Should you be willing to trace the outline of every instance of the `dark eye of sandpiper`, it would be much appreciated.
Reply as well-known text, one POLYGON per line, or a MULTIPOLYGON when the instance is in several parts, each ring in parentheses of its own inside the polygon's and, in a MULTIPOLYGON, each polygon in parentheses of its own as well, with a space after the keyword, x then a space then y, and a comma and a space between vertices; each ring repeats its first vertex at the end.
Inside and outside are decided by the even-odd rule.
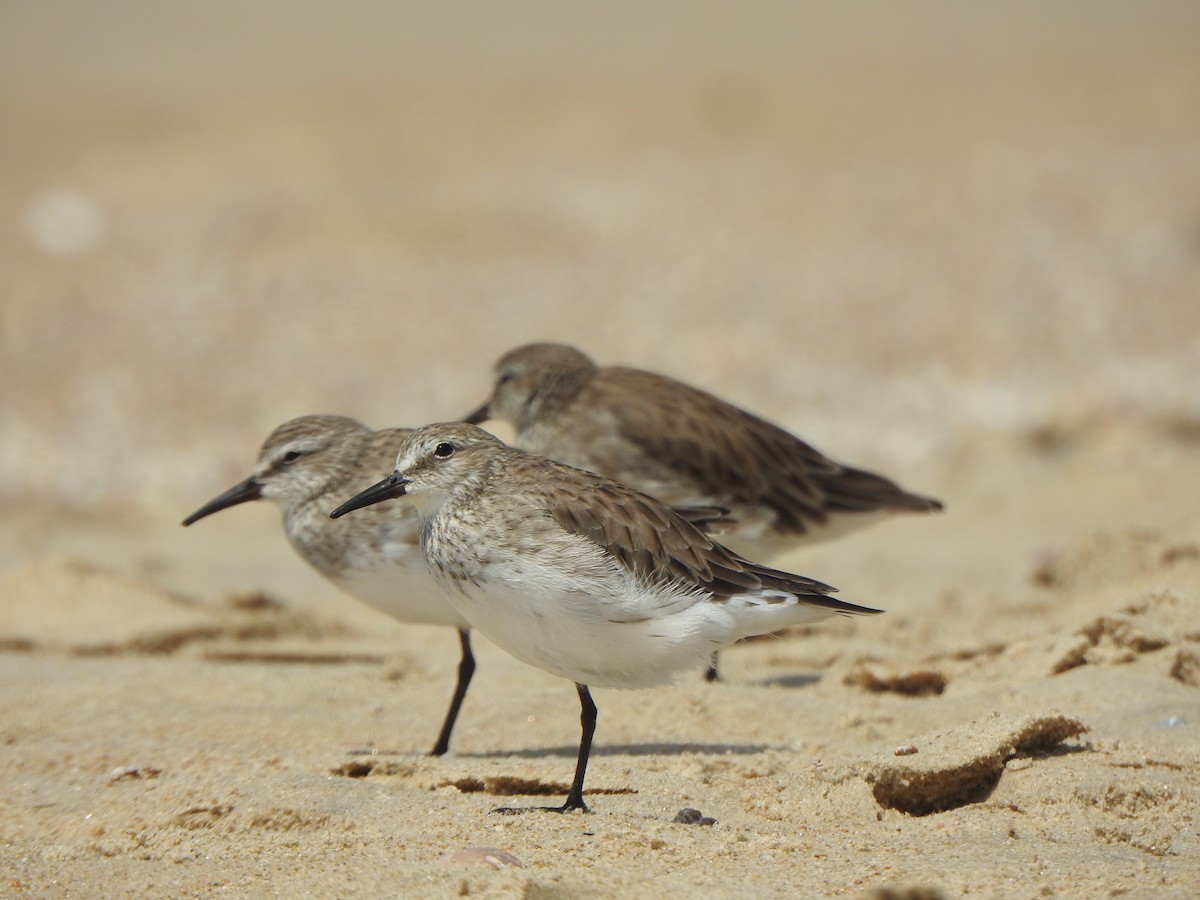
POLYGON ((290 462, 294 461, 303 455, 302 451, 293 450, 286 453, 283 458, 283 462, 290 462))
POLYGON ((444 459, 450 457, 453 453, 455 448, 452 444, 445 442, 441 442, 435 448, 434 453, 435 457, 444 459))

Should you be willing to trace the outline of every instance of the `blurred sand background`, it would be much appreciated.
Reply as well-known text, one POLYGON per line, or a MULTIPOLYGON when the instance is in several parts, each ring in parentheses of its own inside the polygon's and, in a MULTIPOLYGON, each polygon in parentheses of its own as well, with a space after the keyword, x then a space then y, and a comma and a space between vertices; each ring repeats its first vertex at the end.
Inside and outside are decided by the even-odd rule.
POLYGON ((0 896, 38 896, 715 896, 1189 896, 1200 875, 1200 5, 1191 2, 590 4, 26 2, 0 5, 0 896), (898 520, 782 561, 889 615, 791 633, 729 650, 722 686, 687 677, 658 692, 600 692, 590 816, 489 817, 487 810, 570 780, 579 714, 572 688, 478 641, 479 670, 448 758, 426 758, 451 687, 457 645, 449 631, 402 627, 339 595, 294 558, 266 504, 231 510, 184 531, 180 518, 248 473, 266 432, 294 414, 337 411, 380 427, 455 418, 482 400, 497 355, 532 338, 574 342, 600 360, 672 373, 782 423, 837 458, 876 469, 947 502, 944 516, 898 520), (497 870, 463 851, 504 850, 521 862, 497 870), (683 806, 716 818, 712 828, 671 823, 683 806))

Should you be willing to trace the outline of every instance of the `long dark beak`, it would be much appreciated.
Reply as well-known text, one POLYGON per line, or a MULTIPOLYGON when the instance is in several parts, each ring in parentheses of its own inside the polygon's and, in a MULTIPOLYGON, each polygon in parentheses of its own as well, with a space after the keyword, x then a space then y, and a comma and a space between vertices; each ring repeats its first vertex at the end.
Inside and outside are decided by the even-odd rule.
POLYGON ((342 504, 330 513, 331 518, 336 519, 347 513, 382 501, 399 497, 405 495, 408 481, 401 476, 396 471, 390 476, 361 492, 342 504))
POLYGON ((181 525, 188 526, 211 514, 235 505, 260 499, 262 495, 262 484, 252 476, 219 495, 184 519, 181 525))
POLYGON ((479 425, 491 418, 490 409, 490 403, 486 403, 475 411, 462 419, 463 422, 475 425, 479 425))

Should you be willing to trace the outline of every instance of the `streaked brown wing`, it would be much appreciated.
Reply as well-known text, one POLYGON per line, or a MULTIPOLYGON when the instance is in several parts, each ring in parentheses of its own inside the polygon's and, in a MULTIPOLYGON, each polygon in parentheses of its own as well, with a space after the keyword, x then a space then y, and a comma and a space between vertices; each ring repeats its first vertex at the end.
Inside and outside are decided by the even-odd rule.
POLYGON ((776 511, 781 528, 803 532, 807 522, 823 523, 826 519, 826 495, 818 480, 822 476, 835 478, 842 468, 814 448, 785 431, 710 394, 665 377, 633 369, 614 368, 602 370, 589 389, 620 394, 620 402, 611 404, 625 439, 639 447, 653 465, 659 465, 694 485, 698 495, 720 502, 764 504, 776 511))
POLYGON ((745 561, 714 541, 659 501, 619 483, 575 469, 555 465, 562 477, 554 477, 554 490, 546 495, 549 509, 556 522, 566 530, 592 540, 632 572, 651 581, 703 589, 720 599, 765 588, 801 596, 806 603, 845 613, 873 613, 877 611, 828 597, 835 588, 810 578, 774 570, 745 561))
POLYGON ((703 391, 666 377, 633 369, 609 368, 597 375, 589 389, 621 400, 610 404, 624 438, 645 453, 651 465, 658 465, 693 484, 698 495, 719 503, 764 505, 776 511, 778 530, 800 534, 827 521, 829 514, 897 509, 927 512, 942 509, 940 501, 905 491, 893 481, 869 471, 842 466, 802 440, 775 425, 703 391))
POLYGON ((689 506, 687 507, 671 507, 674 512, 686 521, 708 534, 719 534, 726 528, 737 524, 736 519, 732 518, 730 510, 724 507, 716 506, 689 506))

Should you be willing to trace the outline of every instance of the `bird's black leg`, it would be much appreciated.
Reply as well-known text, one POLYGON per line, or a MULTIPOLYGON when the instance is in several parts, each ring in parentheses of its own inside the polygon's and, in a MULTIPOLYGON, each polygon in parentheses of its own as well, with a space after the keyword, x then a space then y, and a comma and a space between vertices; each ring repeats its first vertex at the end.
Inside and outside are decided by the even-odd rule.
POLYGON ((496 813, 511 815, 537 810, 564 812, 579 810, 586 813, 590 811, 583 799, 583 786, 594 733, 597 720, 597 709, 586 685, 577 683, 576 686, 581 705, 581 738, 574 779, 565 801, 561 806, 551 807, 533 807, 519 808, 505 807, 492 810, 496 813))
POLYGON ((442 756, 448 751, 450 736, 476 666, 470 643, 469 632, 460 628, 459 633, 462 654, 458 670, 458 678, 453 696, 438 738, 430 755, 435 756, 442 756))
POLYGON ((589 812, 583 798, 583 786, 593 737, 598 717, 597 709, 586 685, 576 683, 577 690, 581 704, 581 740, 574 779, 565 802, 558 810, 564 812, 577 809, 589 812))
POLYGON ((705 680, 710 683, 719 681, 718 662, 719 655, 717 651, 714 651, 711 656, 709 665, 704 674, 705 680))

